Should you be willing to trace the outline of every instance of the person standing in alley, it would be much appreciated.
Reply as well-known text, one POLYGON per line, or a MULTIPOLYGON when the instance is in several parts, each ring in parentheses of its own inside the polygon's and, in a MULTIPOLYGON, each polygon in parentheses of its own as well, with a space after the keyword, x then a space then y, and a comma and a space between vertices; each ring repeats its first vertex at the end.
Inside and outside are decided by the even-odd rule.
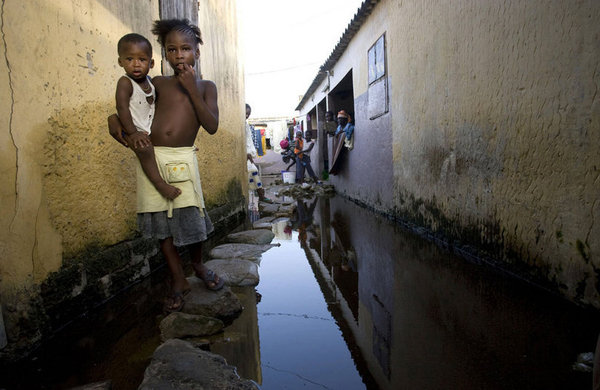
POLYGON ((336 121, 334 119, 334 115, 332 111, 327 111, 325 114, 325 121, 323 125, 323 129, 326 135, 333 136, 335 133, 337 125, 336 121))
POLYGON ((254 133, 254 128, 248 123, 248 119, 251 114, 251 106, 246 103, 246 123, 245 127, 246 139, 247 165, 249 185, 249 190, 257 192, 260 201, 270 203, 272 203, 271 199, 265 197, 265 193, 258 168, 254 162, 254 158, 258 157, 258 155, 253 137, 254 133))
POLYGON ((303 134, 301 130, 296 131, 295 146, 294 152, 296 156, 296 182, 301 184, 304 178, 304 174, 305 168, 311 177, 316 183, 321 184, 321 182, 316 175, 313 170, 310 163, 310 158, 308 154, 314 146, 314 142, 311 142, 307 149, 304 149, 304 143, 303 134))
POLYGON ((334 135, 336 130, 337 123, 334 119, 334 115, 332 111, 328 110, 325 114, 325 120, 323 123, 322 140, 325 142, 322 142, 322 153, 324 165, 324 170, 325 174, 328 174, 330 164, 329 157, 329 152, 328 141, 329 137, 334 135))

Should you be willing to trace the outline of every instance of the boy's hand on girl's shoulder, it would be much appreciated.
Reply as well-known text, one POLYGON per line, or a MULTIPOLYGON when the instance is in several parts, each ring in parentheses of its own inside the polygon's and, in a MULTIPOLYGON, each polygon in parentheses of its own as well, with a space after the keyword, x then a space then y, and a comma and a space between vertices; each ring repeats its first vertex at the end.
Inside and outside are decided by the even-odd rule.
POLYGON ((132 149, 139 149, 151 146, 151 142, 148 133, 140 131, 136 131, 136 132, 130 135, 125 135, 125 139, 132 149))

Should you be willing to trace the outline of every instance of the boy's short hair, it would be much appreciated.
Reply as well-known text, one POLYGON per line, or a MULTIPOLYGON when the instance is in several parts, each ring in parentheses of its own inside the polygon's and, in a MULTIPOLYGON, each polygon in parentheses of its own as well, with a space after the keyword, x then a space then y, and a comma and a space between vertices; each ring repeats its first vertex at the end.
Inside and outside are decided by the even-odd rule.
POLYGON ((167 19, 163 20, 156 20, 153 25, 152 33, 156 35, 159 42, 164 49, 166 36, 173 31, 177 31, 186 34, 193 38, 196 44, 203 44, 203 42, 200 29, 196 26, 190 23, 188 19, 167 19))
POLYGON ((123 49, 126 44, 130 44, 145 43, 147 46, 148 50, 147 54, 152 58, 152 46, 149 40, 143 36, 139 34, 135 33, 129 33, 120 38, 117 45, 118 53, 120 55, 123 49))

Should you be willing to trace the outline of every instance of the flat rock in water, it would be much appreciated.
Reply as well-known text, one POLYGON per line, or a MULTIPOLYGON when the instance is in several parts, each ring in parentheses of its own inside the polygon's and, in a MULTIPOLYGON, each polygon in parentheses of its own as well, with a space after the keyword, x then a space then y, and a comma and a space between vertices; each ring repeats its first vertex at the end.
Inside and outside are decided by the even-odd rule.
POLYGON ((257 223, 267 223, 272 221, 276 218, 272 216, 268 216, 261 218, 254 222, 257 223))
POLYGON ((270 229, 271 225, 271 222, 276 218, 273 216, 267 216, 269 217, 265 217, 258 220, 253 223, 253 228, 256 229, 270 229))
POLYGON ((265 222, 259 223, 255 222, 252 227, 255 229, 268 230, 270 230, 272 227, 272 223, 270 222, 265 222))
POLYGON ((279 212, 275 215, 280 215, 284 214, 285 215, 289 215, 293 214, 296 208, 296 205, 294 204, 290 205, 283 206, 279 208, 279 212))
POLYGON ((209 317, 217 318, 226 322, 233 319, 239 315, 243 308, 240 301, 227 285, 217 291, 212 291, 207 288, 202 280, 194 276, 189 276, 187 280, 191 288, 191 292, 185 297, 185 304, 182 310, 184 313, 201 315, 209 317))
POLYGON ((256 286, 259 282, 258 265, 252 261, 239 259, 214 259, 206 262, 207 267, 213 270, 217 274, 225 279, 226 286, 256 286))
POLYGON ((274 234, 270 231, 262 229, 256 230, 251 230, 234 233, 227 235, 226 240, 230 243, 236 243, 257 244, 261 245, 264 244, 268 244, 274 239, 274 234))
POLYGON ((72 388, 68 389, 71 390, 108 390, 112 389, 112 384, 110 380, 105 381, 97 382, 96 382, 85 385, 72 388))
POLYGON ((279 208, 279 204, 260 203, 259 206, 259 210, 261 214, 261 215, 268 216, 273 215, 278 212, 279 208))
POLYGON ((194 347, 191 343, 177 339, 170 339, 156 349, 151 362, 145 371, 143 381, 138 389, 143 390, 200 389, 223 390, 256 390, 260 388, 252 381, 240 378, 236 372, 236 368, 228 365, 223 357, 194 347))
POLYGON ((175 312, 170 314, 162 320, 159 326, 161 333, 161 340, 166 340, 175 338, 198 337, 212 335, 221 331, 224 327, 224 323, 218 319, 201 315, 197 315, 180 312, 175 312))
POLYGON ((270 244, 260 245, 252 244, 233 243, 229 244, 224 244, 214 247, 209 253, 209 257, 212 259, 239 259, 255 261, 260 259, 262 254, 273 247, 279 246, 279 244, 270 244))

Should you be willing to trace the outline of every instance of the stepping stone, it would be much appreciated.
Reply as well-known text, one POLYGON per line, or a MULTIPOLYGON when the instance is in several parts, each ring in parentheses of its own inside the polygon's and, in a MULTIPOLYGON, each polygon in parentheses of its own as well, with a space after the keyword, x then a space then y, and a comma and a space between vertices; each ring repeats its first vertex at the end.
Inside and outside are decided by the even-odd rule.
POLYGON ((143 381, 138 389, 143 390, 209 389, 214 390, 259 390, 258 386, 252 381, 240 378, 236 372, 236 368, 227 364, 226 360, 222 356, 194 347, 191 343, 177 339, 170 339, 155 350, 150 365, 146 368, 143 381))
POLYGON ((271 222, 276 218, 273 216, 267 216, 269 217, 264 217, 258 220, 253 223, 253 228, 256 229, 270 229, 271 227, 271 222))
POLYGON ((81 386, 74 387, 69 389, 70 390, 111 390, 112 388, 112 382, 109 380, 106 381, 96 382, 81 386))
POLYGON ((260 259, 263 253, 273 247, 281 246, 278 244, 270 244, 260 245, 252 244, 233 243, 229 244, 223 244, 213 248, 209 253, 209 258, 214 259, 239 259, 255 261, 260 259))
POLYGON ((274 234, 270 231, 263 229, 258 229, 256 230, 251 230, 234 233, 227 235, 226 240, 230 243, 235 243, 258 244, 268 244, 274 239, 274 234))
POLYGON ((224 278, 226 286, 256 286, 259 282, 258 265, 252 261, 239 259, 215 259, 206 262, 206 266, 214 271, 220 277, 224 278))
POLYGON ((201 315, 220 319, 227 322, 235 318, 239 315, 243 308, 240 301, 227 285, 217 291, 208 290, 203 281, 195 276, 191 276, 186 279, 191 287, 191 292, 185 298, 185 304, 182 310, 183 313, 201 315))
POLYGON ((284 215, 291 215, 293 214, 295 209, 296 209, 296 204, 290 204, 292 205, 288 205, 280 207, 279 211, 277 214, 277 216, 284 215))
POLYGON ((196 315, 179 312, 175 312, 170 314, 160 322, 161 338, 163 341, 174 338, 197 337, 212 335, 222 331, 224 324, 221 320, 214 318, 201 315, 196 315))
POLYGON ((280 206, 277 204, 276 204, 263 203, 259 204, 259 210, 261 214, 262 215, 266 216, 273 215, 278 212, 280 206))

